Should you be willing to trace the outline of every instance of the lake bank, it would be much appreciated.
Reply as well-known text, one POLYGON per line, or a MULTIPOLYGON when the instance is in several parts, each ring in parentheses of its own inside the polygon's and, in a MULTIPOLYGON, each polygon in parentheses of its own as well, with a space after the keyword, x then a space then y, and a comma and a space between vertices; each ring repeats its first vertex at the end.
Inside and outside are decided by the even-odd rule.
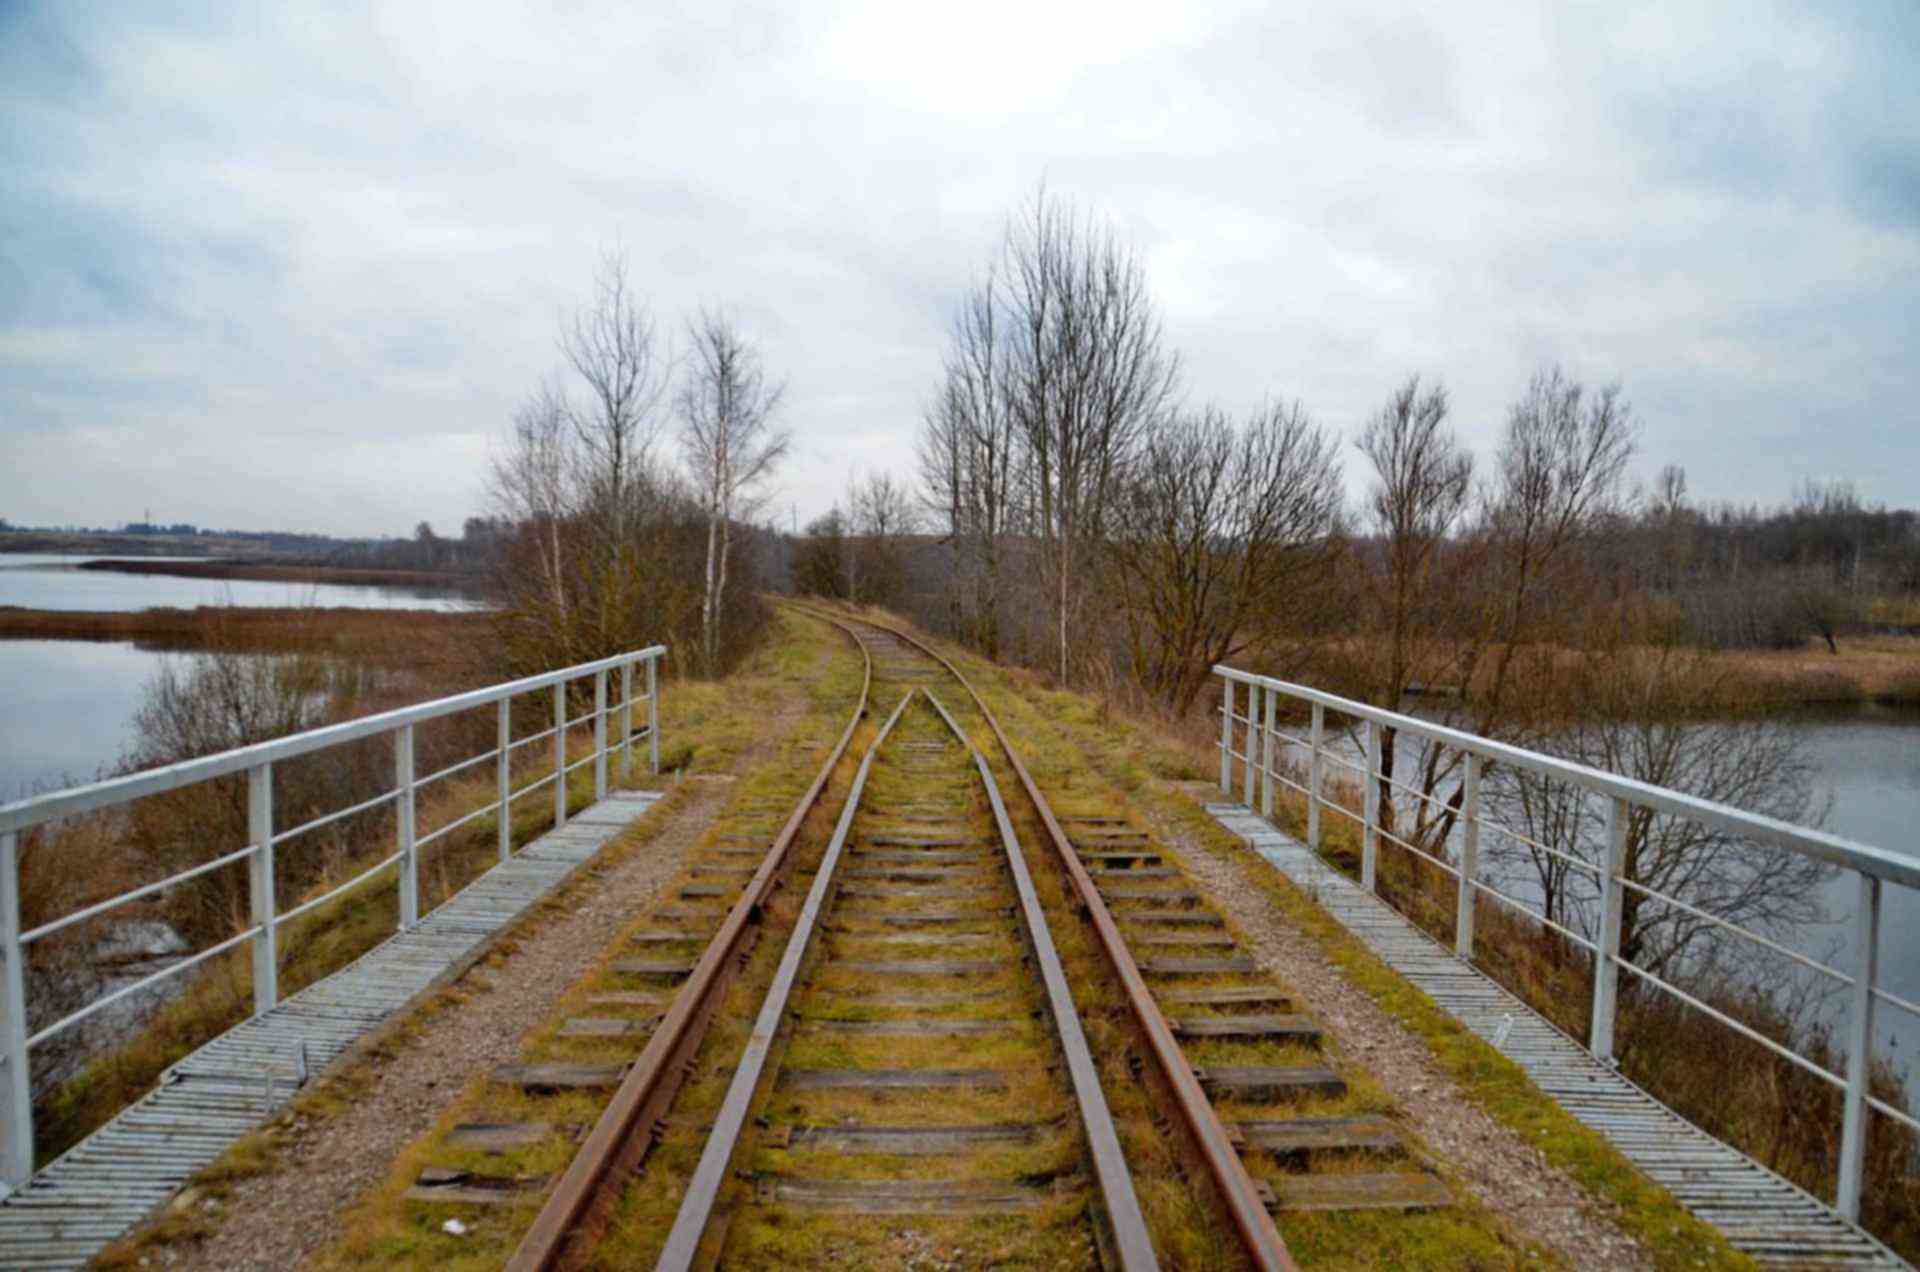
POLYGON ((398 587, 464 591, 479 584, 476 576, 432 571, 304 565, 245 558, 212 560, 185 560, 89 559, 73 565, 78 570, 141 575, 159 575, 183 578, 343 585, 359 587, 398 587))
POLYGON ((477 611, 486 608, 483 601, 448 577, 409 571, 341 570, 257 564, 240 568, 230 561, 168 560, 125 561, 47 554, 0 555, 0 606, 22 610, 109 612, 225 606, 260 608, 477 611))
POLYGON ((0 605, 0 639, 132 642, 140 648, 160 652, 191 652, 215 643, 244 652, 275 653, 307 649, 315 646, 368 645, 400 638, 436 643, 484 631, 491 617, 480 612, 343 607, 239 606, 158 607, 140 610, 49 610, 0 605))

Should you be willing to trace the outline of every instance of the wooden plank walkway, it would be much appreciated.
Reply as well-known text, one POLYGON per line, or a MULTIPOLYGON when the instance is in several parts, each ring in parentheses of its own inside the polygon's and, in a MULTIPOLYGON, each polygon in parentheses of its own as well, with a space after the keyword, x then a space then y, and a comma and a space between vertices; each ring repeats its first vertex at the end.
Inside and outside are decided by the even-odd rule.
POLYGON ((1420 929, 1241 804, 1214 803, 1206 810, 1336 917, 1369 948, 1451 1014, 1522 1067, 1534 1083, 1676 1197, 1681 1204, 1763 1265, 1798 1268, 1907 1268, 1912 1266, 1818 1199, 1681 1118, 1420 929))
POLYGON ((165 1074, 160 1086, 35 1175, 27 1186, 0 1203, 0 1269, 78 1268, 170 1199, 184 1182, 293 1097, 306 1073, 316 1072, 413 1001, 571 875, 660 798, 657 792, 619 791, 578 814, 481 876, 406 932, 397 934, 356 961, 191 1053, 165 1074))

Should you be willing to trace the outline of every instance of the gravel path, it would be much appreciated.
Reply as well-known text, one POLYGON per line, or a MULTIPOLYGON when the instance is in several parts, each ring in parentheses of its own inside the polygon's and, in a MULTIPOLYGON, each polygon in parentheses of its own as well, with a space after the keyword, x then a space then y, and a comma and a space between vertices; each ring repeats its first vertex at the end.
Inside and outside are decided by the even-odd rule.
MULTIPOLYGON (((547 909, 529 930, 508 929, 510 955, 496 967, 483 960, 454 983, 464 1001, 420 1023, 392 1048, 394 1055, 359 1060, 327 1080, 359 1082, 344 1111, 321 1119, 286 1118, 277 1127, 278 1163, 267 1173, 235 1181, 223 1203, 200 1200, 191 1188, 173 1203, 199 1207, 217 1226, 204 1238, 141 1250, 138 1266, 220 1269, 294 1268, 337 1238, 336 1217, 367 1192, 383 1184, 397 1154, 434 1125, 473 1074, 519 1059, 522 1037, 546 1019, 560 995, 577 981, 626 925, 657 901, 701 836, 727 804, 734 776, 686 778, 690 792, 639 849, 606 866, 591 862, 564 894, 567 913, 556 917, 547 909)), ((806 703, 793 692, 767 717, 756 741, 732 766, 744 774, 774 755, 806 713, 806 703)))
MULTIPOLYGON (((453 985, 466 998, 457 1008, 437 1013, 405 1038, 391 1058, 368 1057, 343 1074, 368 1079, 343 1112, 320 1120, 291 1116, 279 1125, 280 1168, 232 1184, 215 1232, 203 1241, 142 1252, 151 1265, 220 1269, 289 1268, 336 1238, 335 1216, 363 1193, 383 1183, 397 1153, 432 1126, 474 1073, 518 1059, 521 1038, 550 1014, 554 1002, 678 872, 682 860, 726 800, 729 783, 695 778, 696 787, 644 846, 609 869, 586 867, 591 874, 572 887, 563 916, 543 918, 527 936, 513 935, 513 952, 497 968, 479 963, 453 985)), ((189 1205, 209 1205, 183 1193, 189 1205)))
POLYGON ((1171 824, 1155 823, 1156 834, 1179 853, 1188 872, 1237 929, 1255 960, 1292 989, 1303 1008, 1331 1031, 1333 1045, 1351 1062, 1371 1073, 1395 1099, 1408 1124, 1437 1158, 1520 1235, 1556 1250, 1576 1269, 1649 1269, 1652 1265, 1633 1238, 1614 1224, 1601 1203, 1516 1134, 1473 1104, 1434 1064, 1425 1043, 1398 1024, 1324 956, 1311 938, 1291 927, 1263 903, 1251 863, 1214 851, 1171 824))

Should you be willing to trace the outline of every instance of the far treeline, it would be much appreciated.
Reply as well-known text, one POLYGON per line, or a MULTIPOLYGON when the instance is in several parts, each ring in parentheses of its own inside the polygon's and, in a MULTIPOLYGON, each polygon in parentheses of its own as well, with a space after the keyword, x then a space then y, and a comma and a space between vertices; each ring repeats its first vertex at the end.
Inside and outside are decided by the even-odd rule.
POLYGON ((1195 703, 1215 661, 1245 661, 1385 706, 1418 692, 1474 695, 1497 715, 1544 654, 1630 645, 1716 650, 1787 649, 1872 631, 1920 631, 1920 512, 1865 507, 1846 483, 1805 482, 1787 507, 1700 506, 1689 500, 1685 472, 1669 466, 1647 491, 1629 480, 1643 431, 1619 385, 1590 386, 1547 366, 1518 391, 1493 454, 1475 456, 1452 431, 1446 387, 1416 375, 1383 389, 1383 404, 1351 440, 1318 425, 1301 403, 1275 399, 1241 415, 1191 401, 1136 255, 1109 230, 1042 195, 1011 223, 1002 249, 958 306, 942 374, 920 429, 918 488, 884 474, 855 482, 839 508, 809 526, 792 553, 797 590, 893 606, 991 656, 1041 669, 1063 683, 1121 693, 1184 715, 1195 703), (1344 499, 1343 458, 1350 452, 1367 468, 1368 496, 1357 510, 1344 499))

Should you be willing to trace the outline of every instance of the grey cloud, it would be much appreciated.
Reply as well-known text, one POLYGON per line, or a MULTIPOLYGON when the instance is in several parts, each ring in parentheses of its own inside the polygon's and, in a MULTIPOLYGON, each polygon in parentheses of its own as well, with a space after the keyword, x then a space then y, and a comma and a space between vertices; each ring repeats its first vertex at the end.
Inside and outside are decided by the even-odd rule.
POLYGON ((668 328, 701 303, 727 304, 765 345, 801 444, 775 504, 810 518, 841 492, 848 467, 911 469, 913 426, 933 384, 952 305, 995 248, 1004 216, 1041 181, 1115 221, 1142 247, 1195 396, 1240 406, 1272 393, 1300 398, 1330 425, 1354 427, 1409 370, 1446 379, 1469 437, 1485 443, 1536 362, 1553 359, 1589 380, 1622 378, 1646 425, 1648 469, 1681 461, 1704 497, 1780 498, 1804 470, 1857 478, 1869 498, 1920 502, 1910 443, 1889 440, 1920 399, 1910 314, 1920 312, 1915 11, 1904 3, 1809 11, 1682 3, 1640 13, 1460 3, 1410 17, 1401 5, 1333 6, 1217 17, 1175 6, 1092 27, 1021 3, 905 19, 896 8, 436 4, 420 1, 351 14, 282 8, 184 18, 144 7, 0 7, 0 184, 0 472, 22 474, 9 517, 111 520, 131 487, 186 478, 186 455, 219 471, 191 488, 206 521, 406 532, 421 517, 451 525, 477 506, 486 445, 555 359, 554 319, 585 295, 595 257, 618 242, 668 328))

